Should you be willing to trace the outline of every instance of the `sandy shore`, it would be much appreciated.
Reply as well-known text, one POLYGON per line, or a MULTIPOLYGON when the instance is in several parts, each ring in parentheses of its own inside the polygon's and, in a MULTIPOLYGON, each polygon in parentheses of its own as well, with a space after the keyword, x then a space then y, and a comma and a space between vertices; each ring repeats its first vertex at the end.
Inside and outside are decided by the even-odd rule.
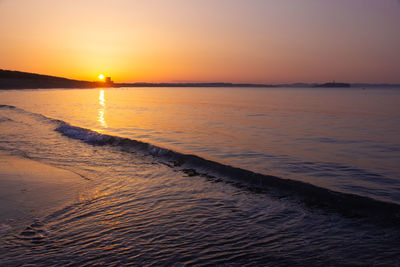
POLYGON ((31 160, 27 159, 0 153, 0 234, 10 231, 16 227, 21 227, 35 218, 47 215, 53 210, 60 208, 69 203, 77 199, 80 191, 87 182, 77 175, 69 171, 64 170, 31 160))

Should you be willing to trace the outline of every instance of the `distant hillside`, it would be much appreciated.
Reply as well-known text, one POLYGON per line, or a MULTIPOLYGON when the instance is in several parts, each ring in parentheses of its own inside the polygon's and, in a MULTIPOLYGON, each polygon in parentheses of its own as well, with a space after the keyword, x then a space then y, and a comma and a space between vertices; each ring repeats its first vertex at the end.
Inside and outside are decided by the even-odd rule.
POLYGON ((24 72, 16 71, 4 70, 0 69, 0 89, 25 89, 48 88, 86 88, 105 87, 108 85, 103 82, 94 82, 82 81, 76 80, 53 76, 44 75, 24 72))

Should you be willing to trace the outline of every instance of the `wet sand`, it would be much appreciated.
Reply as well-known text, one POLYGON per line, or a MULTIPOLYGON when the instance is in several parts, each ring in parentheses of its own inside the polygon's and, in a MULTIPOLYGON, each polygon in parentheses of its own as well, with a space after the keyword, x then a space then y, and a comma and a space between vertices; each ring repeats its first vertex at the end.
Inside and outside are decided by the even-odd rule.
POLYGON ((0 235, 17 228, 22 227, 36 218, 43 216, 79 198, 80 191, 87 182, 78 175, 69 171, 50 166, 39 162, 15 156, 0 153, 0 235))

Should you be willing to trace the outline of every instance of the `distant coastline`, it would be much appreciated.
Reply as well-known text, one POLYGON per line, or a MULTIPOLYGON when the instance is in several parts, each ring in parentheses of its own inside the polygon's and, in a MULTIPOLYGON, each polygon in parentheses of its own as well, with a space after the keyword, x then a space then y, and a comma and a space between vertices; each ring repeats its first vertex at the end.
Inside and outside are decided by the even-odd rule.
POLYGON ((145 82, 129 83, 115 83, 109 84, 105 82, 95 81, 84 81, 46 75, 31 73, 17 71, 5 70, 0 69, 0 90, 15 89, 35 89, 58 88, 93 88, 116 87, 256 87, 260 88, 281 87, 292 87, 296 88, 307 87, 330 88, 341 88, 356 87, 360 88, 375 87, 400 87, 400 84, 385 84, 349 83, 302 83, 280 84, 265 84, 243 83, 228 83, 224 82, 206 83, 149 83, 145 82))
POLYGON ((3 70, 0 69, 0 89, 28 89, 51 88, 89 88, 106 87, 110 86, 103 82, 93 82, 76 80, 53 76, 31 73, 17 71, 3 70))
POLYGON ((347 88, 351 87, 351 84, 347 83, 343 83, 329 82, 330 83, 319 84, 314 86, 314 87, 325 88, 347 88))

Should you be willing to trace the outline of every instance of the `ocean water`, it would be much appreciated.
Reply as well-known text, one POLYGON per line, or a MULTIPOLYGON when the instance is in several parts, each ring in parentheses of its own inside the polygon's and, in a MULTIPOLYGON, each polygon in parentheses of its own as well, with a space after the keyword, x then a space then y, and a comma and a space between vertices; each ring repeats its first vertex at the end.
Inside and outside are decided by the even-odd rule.
POLYGON ((400 230, 399 226, 400 182, 400 89, 237 88, 116 88, 112 89, 0 91, 0 150, 74 172, 80 175, 87 185, 79 199, 54 211, 39 211, 37 218, 25 219, 22 224, 37 224, 42 234, 37 239, 24 237, 18 227, 0 221, 3 247, 0 251, 0 265, 16 266, 25 264, 48 265, 61 264, 94 265, 118 265, 131 263, 138 265, 205 264, 306 266, 337 265, 372 265, 395 266, 400 264, 400 230))

